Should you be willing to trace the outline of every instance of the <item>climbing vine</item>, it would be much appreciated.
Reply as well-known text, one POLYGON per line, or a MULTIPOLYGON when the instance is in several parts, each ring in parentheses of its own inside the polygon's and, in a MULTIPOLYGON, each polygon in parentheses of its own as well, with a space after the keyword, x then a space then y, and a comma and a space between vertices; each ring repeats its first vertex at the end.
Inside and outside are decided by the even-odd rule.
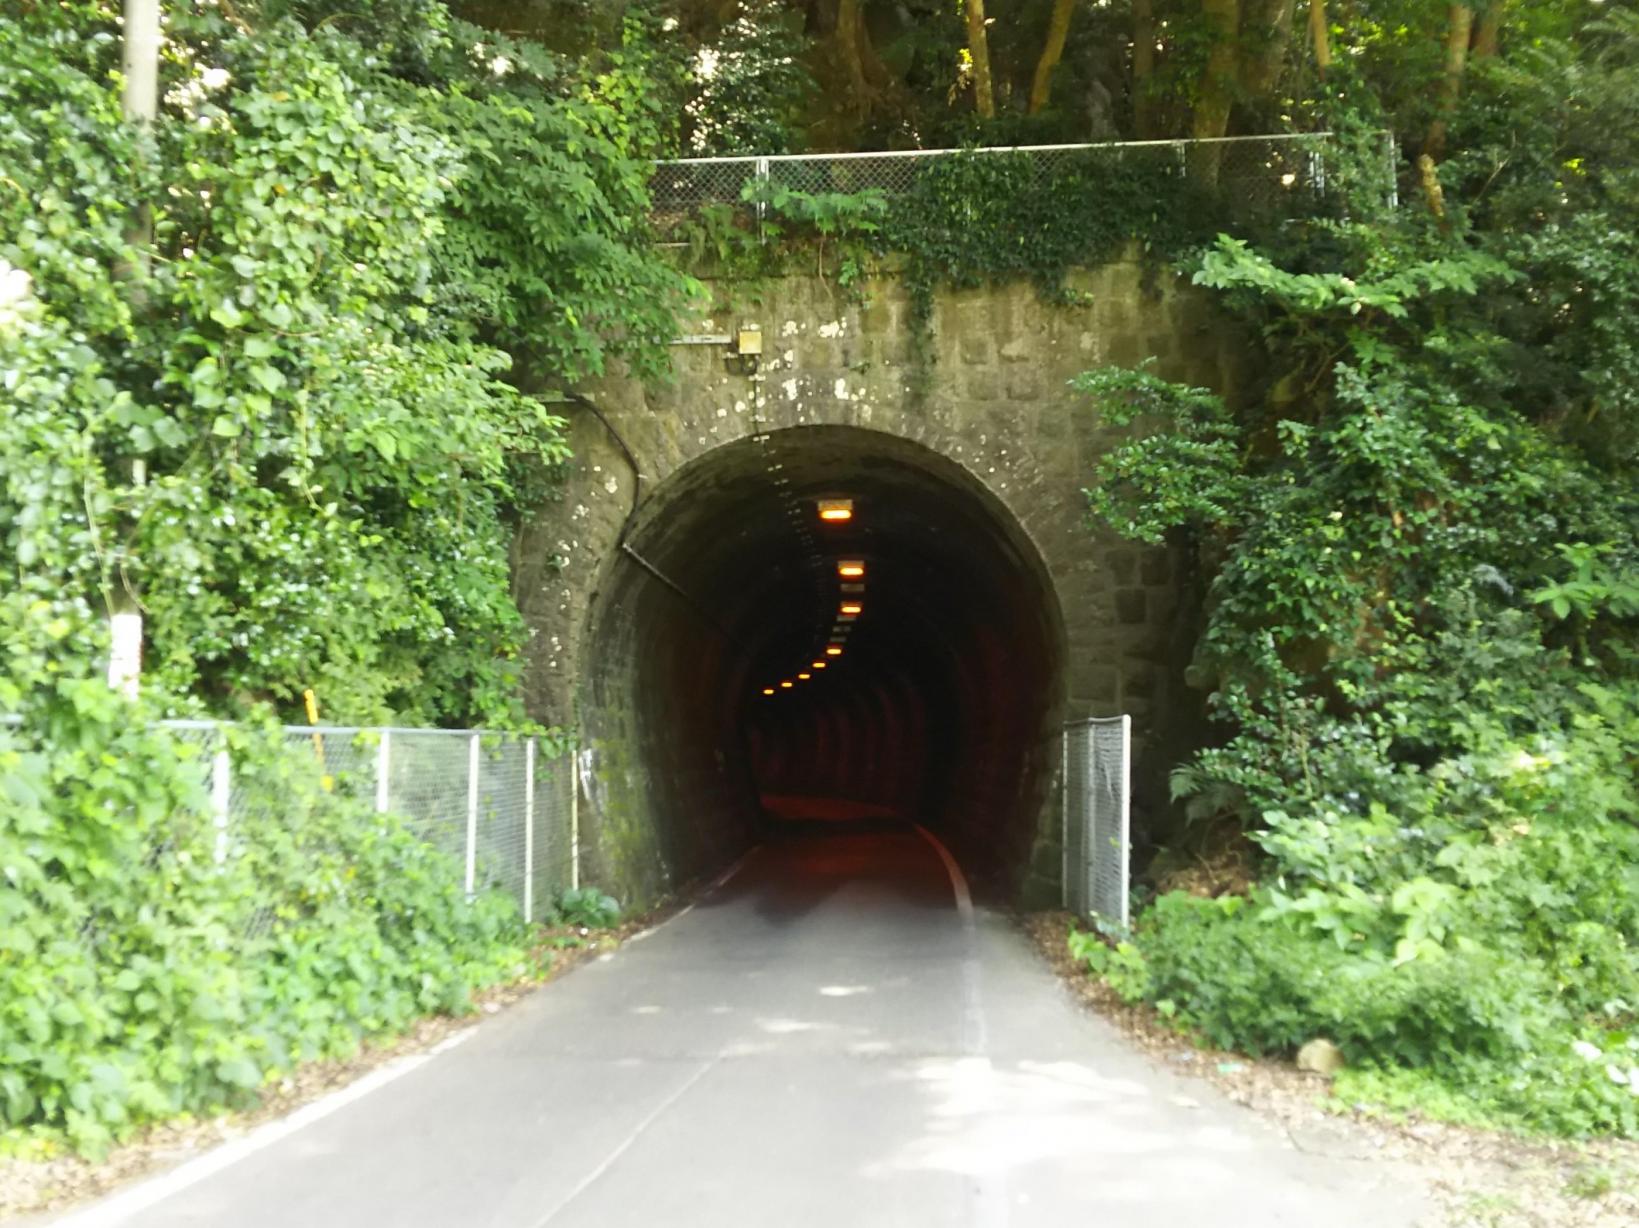
POLYGON ((4 603, 9 674, 25 690, 61 669, 89 667, 107 607, 128 599, 147 614, 147 688, 171 704, 236 714, 268 701, 296 716, 299 693, 313 687, 335 719, 514 720, 522 622, 511 594, 507 549, 513 523, 566 453, 560 421, 518 387, 523 356, 536 372, 567 380, 598 373, 613 356, 656 371, 673 310, 692 290, 647 244, 644 155, 655 132, 625 99, 641 82, 620 69, 576 75, 533 50, 448 22, 419 41, 409 76, 336 28, 190 14, 169 46, 161 119, 144 139, 121 120, 111 70, 117 49, 114 7, 89 0, 0 20, 0 144, 7 177, 0 192, 0 261, 7 360, 0 529, 11 579, 4 603))

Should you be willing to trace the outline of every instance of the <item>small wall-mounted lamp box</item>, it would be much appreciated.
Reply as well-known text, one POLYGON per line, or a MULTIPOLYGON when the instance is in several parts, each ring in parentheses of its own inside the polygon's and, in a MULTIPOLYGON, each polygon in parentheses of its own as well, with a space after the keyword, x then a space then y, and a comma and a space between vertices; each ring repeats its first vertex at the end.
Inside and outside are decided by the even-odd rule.
POLYGON ((754 324, 740 326, 737 331, 735 341, 736 347, 735 352, 741 356, 760 356, 762 352, 762 334, 759 326, 754 324))

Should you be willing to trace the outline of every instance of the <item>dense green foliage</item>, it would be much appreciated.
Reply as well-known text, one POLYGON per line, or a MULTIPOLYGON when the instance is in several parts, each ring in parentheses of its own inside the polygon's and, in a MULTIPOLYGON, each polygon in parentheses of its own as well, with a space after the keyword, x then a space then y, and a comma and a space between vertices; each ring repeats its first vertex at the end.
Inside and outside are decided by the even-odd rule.
POLYGON ((466 901, 459 868, 393 817, 322 790, 310 767, 280 755, 277 734, 233 731, 240 795, 252 801, 223 846, 203 795, 207 764, 199 745, 130 724, 128 705, 94 681, 79 685, 48 727, 0 732, 0 856, 6 883, 0 898, 0 1126, 63 1131, 78 1148, 95 1153, 145 1120, 246 1104, 267 1078, 311 1058, 352 1055, 363 1038, 396 1031, 424 1013, 469 1009, 471 991, 528 970, 514 904, 498 894, 466 901))
MULTIPOLYGON (((1138 372, 1094 372, 1083 385, 1107 420, 1159 427, 1113 455, 1091 495, 1098 514, 1136 539, 1174 541, 1210 580, 1192 677, 1210 696, 1220 735, 1173 778, 1198 831, 1249 833, 1258 884, 1230 900, 1163 895, 1116 946, 1079 944, 1100 975, 1217 1042, 1278 1053, 1324 1032, 1350 1054, 1349 1097, 1566 1132, 1639 1132, 1639 530, 1639 345, 1639 27, 1629 6, 1360 0, 1301 36, 1286 4, 1182 1, 1000 5, 981 39, 947 0, 693 0, 615 5, 545 0, 523 15, 497 0, 286 0, 170 8, 159 120, 145 131, 120 119, 117 8, 108 0, 25 0, 0 18, 0 712, 23 718, 0 735, 0 1122, 67 1134, 92 1150, 144 1119, 235 1102, 302 1057, 340 1052, 519 969, 521 934, 500 904, 463 899, 454 868, 393 825, 310 786, 256 735, 243 734, 242 768, 275 821, 218 865, 195 754, 145 723, 161 713, 292 714, 308 686, 338 720, 516 722, 523 624, 510 585, 508 542, 566 454, 561 424, 533 393, 625 365, 642 377, 662 373, 675 310, 694 289, 648 242, 647 159, 658 155, 954 145, 1329 129, 1341 134, 1306 222, 1243 226, 1233 180, 1164 152, 1115 163, 972 153, 933 164, 897 208, 830 177, 768 194, 756 233, 730 208, 688 222, 695 251, 766 272, 798 235, 852 283, 867 257, 893 254, 925 316, 935 286, 1025 277, 1064 302, 1066 272, 1131 242, 1182 265, 1264 335, 1270 379, 1236 404, 1138 372), (98 681, 108 612, 131 604, 147 617, 146 704, 127 706, 98 681), (1400 133, 1402 207, 1389 209, 1380 175, 1383 128, 1400 133), (498 35, 528 17, 540 39, 498 35)), ((568 924, 612 924, 615 902, 590 889, 559 901, 568 924)))
MULTIPOLYGON (((245 1102, 269 1075, 467 1003, 472 990, 525 971, 524 932, 506 900, 464 895, 461 870, 392 819, 326 791, 264 735, 236 732, 235 801, 249 807, 223 848, 205 805, 201 754, 151 723, 175 712, 291 719, 311 686, 333 720, 505 724, 520 719, 516 662, 525 631, 510 588, 509 548, 517 516, 541 502, 566 451, 560 421, 523 388, 592 376, 618 361, 652 374, 689 283, 653 253, 646 225, 647 161, 665 126, 637 52, 572 63, 459 23, 431 0, 168 7, 160 118, 147 130, 123 121, 118 96, 118 6, 94 0, 9 5, 0 19, 0 664, 0 785, 0 1123, 97 1151, 144 1120, 245 1102), (144 701, 128 703, 104 683, 107 614, 132 604, 145 614, 144 701)), ((606 920, 613 904, 594 894, 570 902, 577 914, 606 920)))
POLYGON ((1439 206, 1309 225, 1261 247, 1223 238, 1194 263, 1194 278, 1264 329, 1273 377, 1241 408, 1140 372, 1091 372, 1081 383, 1112 422, 1141 420, 1159 429, 1114 453, 1090 495, 1099 514, 1130 536, 1190 548, 1212 578, 1191 677, 1207 689, 1224 737, 1175 772, 1174 788, 1202 830, 1227 821, 1249 833, 1262 857, 1250 897, 1206 900, 1168 894, 1141 915, 1125 947, 1095 960, 1119 971, 1127 994, 1152 1000, 1217 1043, 1288 1052, 1315 1034, 1335 1039, 1354 1062, 1344 1095, 1568 1133, 1639 1132, 1639 634, 1639 495, 1633 479, 1633 350, 1620 316, 1639 289, 1633 110, 1639 19, 1619 8, 1566 41, 1540 40, 1486 74, 1454 129, 1439 206))
POLYGON ((597 373, 617 354, 650 371, 685 283, 644 242, 645 145, 656 132, 624 95, 641 88, 615 70, 569 76, 545 56, 462 27, 421 49, 422 80, 406 80, 331 26, 248 28, 204 17, 170 48, 162 118, 147 140, 122 123, 109 70, 117 49, 105 6, 60 4, 0 23, 0 262, 5 275, 6 413, 0 423, 7 672, 25 688, 46 679, 65 639, 87 660, 105 606, 134 599, 148 615, 148 687, 157 694, 231 713, 265 700, 289 705, 309 685, 338 719, 500 720, 515 712, 515 658, 524 631, 509 589, 507 542, 518 508, 539 501, 549 469, 565 456, 559 420, 506 380, 518 354, 549 380, 597 373))

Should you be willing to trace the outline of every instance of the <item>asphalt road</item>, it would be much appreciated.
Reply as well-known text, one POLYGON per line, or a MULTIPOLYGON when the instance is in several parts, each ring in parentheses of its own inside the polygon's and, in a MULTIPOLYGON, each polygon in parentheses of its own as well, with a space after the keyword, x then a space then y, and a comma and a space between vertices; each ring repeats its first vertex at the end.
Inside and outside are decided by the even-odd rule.
POLYGON ((837 825, 766 844, 728 882, 658 930, 575 972, 477 1027, 462 1043, 200 1178, 197 1166, 62 1219, 63 1224, 272 1228, 508 1228, 990 1226, 1344 1225, 1359 1228, 1412 1225, 1423 1203, 1416 1183, 1383 1162, 1315 1157, 1202 1083, 1158 1069, 1076 1005, 1006 920, 966 906, 936 847, 908 827, 837 825))

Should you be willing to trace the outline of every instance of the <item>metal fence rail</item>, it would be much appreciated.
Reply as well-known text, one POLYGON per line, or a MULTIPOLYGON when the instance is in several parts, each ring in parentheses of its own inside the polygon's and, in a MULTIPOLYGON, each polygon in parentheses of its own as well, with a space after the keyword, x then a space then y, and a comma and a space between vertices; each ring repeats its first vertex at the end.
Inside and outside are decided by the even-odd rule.
POLYGON ((1124 929, 1129 923, 1131 739, 1131 716, 1098 718, 1066 725, 1063 737, 1063 895, 1065 907, 1078 915, 1097 916, 1124 929))
MULTIPOLYGON (((1040 192, 1069 181, 1083 183, 1091 194, 1106 189, 1113 178, 1136 170, 1212 186, 1231 208, 1283 217, 1309 211, 1328 190, 1329 162, 1339 148, 1332 133, 1323 132, 1191 140, 1144 141, 1016 147, 682 159, 657 162, 651 185, 652 209, 662 231, 703 207, 753 205, 781 188, 813 194, 880 191, 890 205, 913 196, 924 180, 960 157, 1007 159, 1017 192, 1040 192)), ((1385 193, 1393 194, 1393 145, 1385 132, 1382 171, 1385 193)))
MULTIPOLYGON (((313 772, 329 789, 371 802, 378 812, 400 815, 414 834, 452 857, 463 868, 465 891, 501 890, 517 901, 526 923, 544 916, 555 896, 579 883, 578 818, 571 751, 548 756, 539 740, 477 731, 380 727, 286 726, 282 737, 294 756, 311 760, 313 772)), ((217 838, 216 859, 224 861, 236 841, 260 824, 281 821, 276 800, 257 790, 240 787, 221 724, 199 721, 164 721, 162 726, 202 747, 217 838)))

